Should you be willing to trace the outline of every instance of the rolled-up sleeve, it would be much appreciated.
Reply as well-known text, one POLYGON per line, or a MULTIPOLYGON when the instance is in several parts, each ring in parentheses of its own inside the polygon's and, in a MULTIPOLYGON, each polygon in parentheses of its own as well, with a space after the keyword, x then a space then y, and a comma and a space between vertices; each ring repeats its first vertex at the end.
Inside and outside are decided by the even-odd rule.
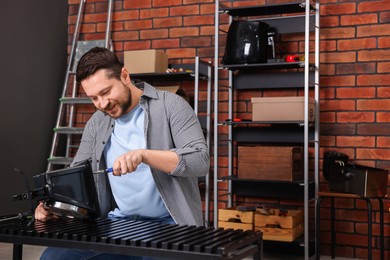
POLYGON ((165 149, 176 152, 179 157, 179 161, 177 167, 170 173, 172 176, 189 177, 196 177, 205 176, 209 171, 210 160, 208 148, 199 120, 193 109, 185 100, 178 96, 171 93, 163 92, 159 92, 160 96, 157 103, 164 102, 164 106, 159 105, 160 110, 157 112, 160 118, 151 121, 150 129, 153 133, 151 137, 153 146, 161 146, 153 148, 165 149))

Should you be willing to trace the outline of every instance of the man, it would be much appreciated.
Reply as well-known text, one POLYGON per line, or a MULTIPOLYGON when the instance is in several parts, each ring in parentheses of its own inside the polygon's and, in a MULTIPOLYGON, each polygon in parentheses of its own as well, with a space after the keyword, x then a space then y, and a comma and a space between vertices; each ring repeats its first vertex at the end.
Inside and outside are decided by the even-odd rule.
MULTIPOLYGON (((129 73, 118 60, 114 53, 104 48, 95 47, 82 56, 78 64, 76 78, 97 109, 87 124, 83 133, 80 146, 72 165, 91 158, 93 171, 113 167, 113 173, 96 175, 95 179, 102 216, 153 221, 161 223, 176 223, 182 225, 203 225, 201 203, 197 178, 206 175, 209 170, 209 158, 208 149, 197 117, 188 103, 178 95, 164 91, 159 91, 146 83, 140 88, 132 84, 129 73)), ((52 218, 53 214, 40 204, 35 211, 35 218, 42 221, 52 218)), ((42 259, 57 257, 65 250, 49 248, 43 254, 42 259)), ((65 255, 69 259, 75 259, 76 255, 65 255)))

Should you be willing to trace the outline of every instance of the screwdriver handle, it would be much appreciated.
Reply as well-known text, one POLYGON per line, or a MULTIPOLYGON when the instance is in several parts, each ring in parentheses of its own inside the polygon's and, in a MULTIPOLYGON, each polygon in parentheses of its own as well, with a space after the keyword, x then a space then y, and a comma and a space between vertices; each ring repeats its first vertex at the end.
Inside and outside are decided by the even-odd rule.
POLYGON ((93 173, 97 174, 104 173, 108 173, 113 172, 113 168, 111 167, 103 170, 99 170, 93 173))

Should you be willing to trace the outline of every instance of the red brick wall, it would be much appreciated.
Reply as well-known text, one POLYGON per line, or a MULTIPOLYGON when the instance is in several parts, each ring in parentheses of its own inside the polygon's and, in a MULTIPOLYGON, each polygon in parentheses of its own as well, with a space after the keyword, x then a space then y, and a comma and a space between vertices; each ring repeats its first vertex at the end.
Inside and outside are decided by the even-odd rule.
MULTIPOLYGON (((390 169, 390 151, 389 147, 390 121, 389 113, 390 105, 390 51, 390 1, 321 1, 321 80, 321 152, 332 149, 336 149, 349 155, 356 163, 379 168, 390 169)), ((367 254, 367 243, 366 204, 362 201, 338 200, 336 206, 336 218, 345 220, 337 224, 336 228, 339 232, 336 237, 338 241, 337 255, 349 257, 366 258, 367 254)), ((379 259, 379 213, 375 212, 373 216, 374 225, 373 230, 374 237, 372 242, 374 259, 379 259)), ((390 213, 387 199, 385 206, 385 243, 386 255, 385 259, 389 259, 390 213)), ((324 221, 323 225, 328 227, 320 234, 323 242, 329 241, 329 221, 324 221)), ((374 210, 378 210, 378 204, 374 204, 374 210)), ((325 189, 327 185, 323 184, 320 188, 325 189)), ((326 210, 320 211, 327 215, 326 210)))
MULTIPOLYGON (((353 161, 364 165, 390 169, 390 1, 321 0, 321 41, 320 46, 321 71, 320 86, 321 158, 324 151, 335 150, 348 154, 353 161)), ((214 0, 115 0, 114 5, 112 36, 115 52, 123 60, 123 51, 142 49, 161 49, 167 52, 171 63, 188 63, 194 61, 193 56, 198 55, 202 59, 212 62, 214 53, 214 0)), ((337 256, 367 258, 367 230, 365 206, 363 202, 339 199, 336 203, 336 218, 344 220, 336 223, 337 235, 337 256)), ((87 0, 81 35, 82 40, 103 39, 106 26, 107 0, 87 0)), ((290 95, 299 94, 299 91, 285 90, 275 91, 245 91, 236 96, 237 102, 235 109, 243 117, 250 117, 248 99, 252 96, 290 95)), ((323 219, 321 232, 322 254, 330 255, 329 205, 325 204, 321 213, 323 219)), ((302 40, 304 36, 284 36, 277 47, 286 53, 302 53, 303 49, 302 40)), ((69 44, 72 39, 79 1, 69 0, 69 44)), ((373 214, 374 225, 373 232, 374 259, 379 259, 379 212, 373 214)), ((390 214, 386 200, 385 209, 385 231, 386 259, 390 258, 390 214)), ((226 144, 220 142, 219 176, 227 175, 226 144)), ((219 107, 221 120, 227 119, 227 91, 222 89, 219 98, 220 102, 219 107)), ((260 0, 256 1, 231 1, 235 6, 289 2, 296 2, 287 0, 260 0)), ((259 198, 236 198, 243 203, 259 203, 259 198)), ((220 140, 226 140, 227 128, 219 127, 220 140)), ((80 110, 79 123, 84 123, 88 116, 80 110)), ((219 207, 226 207, 226 197, 219 197, 219 207)), ((222 56, 225 38, 221 32, 220 52, 222 56)), ((320 190, 327 190, 325 180, 321 177, 320 190)), ((205 101, 204 85, 202 82, 200 98, 205 101)), ((222 27, 227 28, 227 18, 221 17, 222 27)), ((221 83, 226 81, 226 72, 221 71, 221 83)), ((192 83, 185 83, 183 87, 191 92, 192 83)), ((226 184, 221 183, 219 188, 226 193, 226 184)), ((378 205, 374 203, 374 211, 378 209, 378 205)))

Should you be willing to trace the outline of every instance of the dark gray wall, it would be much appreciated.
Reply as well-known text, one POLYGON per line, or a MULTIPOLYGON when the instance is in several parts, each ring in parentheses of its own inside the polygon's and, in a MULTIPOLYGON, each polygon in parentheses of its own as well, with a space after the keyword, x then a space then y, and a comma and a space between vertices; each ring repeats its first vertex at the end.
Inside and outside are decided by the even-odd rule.
POLYGON ((58 100, 61 94, 66 68, 67 30, 68 8, 67 0, 12 0, 5 1, 1 0, 0 5, 0 121, 0 215, 11 214, 25 211, 29 209, 28 202, 13 202, 12 195, 25 191, 25 186, 21 175, 14 173, 14 167, 23 170, 31 183, 31 176, 44 172, 46 168, 56 117, 59 105, 58 100))

